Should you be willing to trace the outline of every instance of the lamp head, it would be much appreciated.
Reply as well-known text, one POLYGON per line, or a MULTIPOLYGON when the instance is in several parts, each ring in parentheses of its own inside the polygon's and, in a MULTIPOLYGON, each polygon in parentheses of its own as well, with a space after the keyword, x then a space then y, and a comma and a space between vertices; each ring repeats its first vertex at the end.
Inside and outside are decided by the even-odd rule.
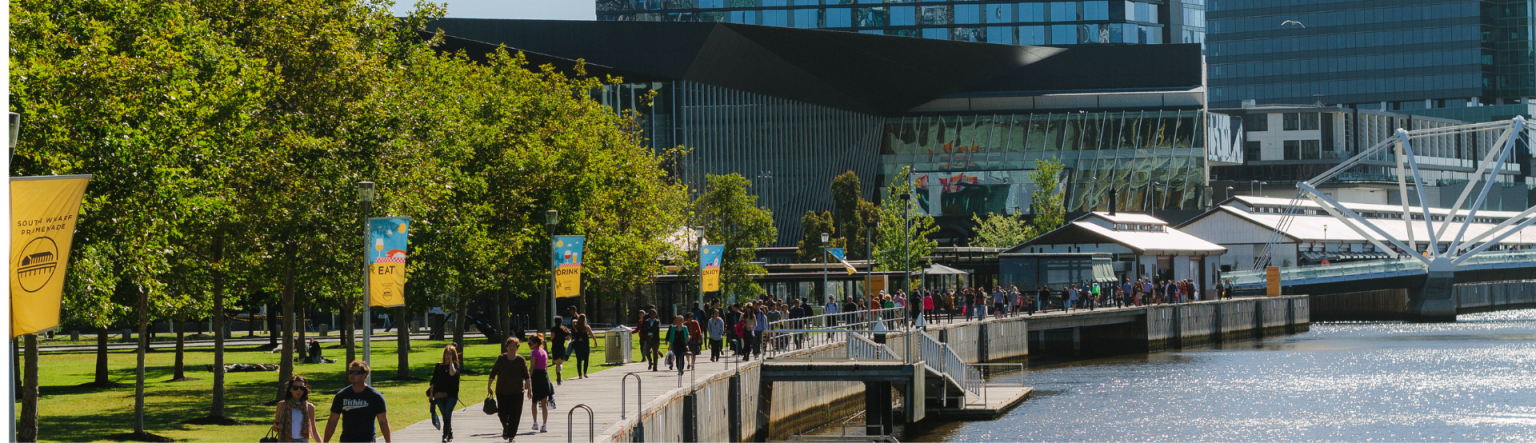
POLYGON ((21 115, 19 113, 11 112, 9 114, 9 148, 13 150, 19 137, 21 119, 21 115))
POLYGON ((820 234, 820 236, 821 242, 825 243, 829 241, 829 234, 825 232, 824 232, 820 234))
POLYGON ((557 210, 550 209, 546 213, 546 224, 552 226, 558 224, 559 218, 559 214, 557 210))
POLYGON ((359 201, 366 202, 373 202, 375 199, 375 184, 370 181, 362 181, 358 183, 359 187, 359 201))
POLYGON ((910 200, 911 196, 909 193, 903 193, 899 195, 899 199, 905 201, 910 200))

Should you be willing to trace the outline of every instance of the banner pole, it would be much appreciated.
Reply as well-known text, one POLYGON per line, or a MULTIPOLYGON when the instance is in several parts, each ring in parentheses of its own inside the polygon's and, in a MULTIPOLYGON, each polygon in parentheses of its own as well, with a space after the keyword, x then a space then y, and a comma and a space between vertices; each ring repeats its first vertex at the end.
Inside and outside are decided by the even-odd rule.
MULTIPOLYGON (((374 184, 369 181, 359 182, 360 188, 360 198, 362 206, 361 223, 363 229, 362 238, 362 257, 363 277, 360 295, 362 303, 363 331, 363 361, 369 366, 370 370, 365 383, 371 384, 371 335, 372 323, 369 294, 370 281, 368 257, 369 239, 369 218, 374 197, 374 184)), ((348 324, 349 328, 354 326, 348 324)))

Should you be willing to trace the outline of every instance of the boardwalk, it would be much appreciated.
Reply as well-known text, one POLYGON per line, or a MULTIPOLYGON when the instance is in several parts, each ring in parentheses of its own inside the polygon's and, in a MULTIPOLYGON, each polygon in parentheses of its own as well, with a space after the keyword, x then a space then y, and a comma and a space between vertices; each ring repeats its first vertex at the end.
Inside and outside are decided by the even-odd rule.
MULTIPOLYGON (((652 401, 690 383, 690 376, 701 381, 711 376, 736 369, 738 365, 734 363, 709 363, 707 358, 701 358, 694 374, 686 374, 680 379, 676 371, 666 371, 663 364, 658 372, 647 371, 645 363, 634 363, 593 373, 586 379, 565 381, 555 389, 558 409, 550 411, 549 433, 538 433, 531 430, 532 421, 525 411, 516 442, 566 442, 568 437, 567 429, 569 408, 584 403, 593 409, 597 435, 596 441, 611 441, 618 432, 621 412, 620 397, 620 382, 626 373, 638 372, 642 377, 644 402, 652 401)), ((466 405, 471 403, 470 396, 477 398, 472 405, 454 412, 454 442, 500 441, 501 426, 496 416, 483 414, 483 397, 474 393, 483 392, 480 386, 465 382, 460 388, 466 405)), ((429 419, 393 432, 392 439, 399 442, 440 442, 441 432, 435 428, 429 419)), ((588 441, 587 422, 584 411, 576 411, 575 416, 575 441, 588 441)), ((631 380, 628 389, 628 416, 632 421, 638 413, 635 403, 635 384, 631 380)), ((568 364, 566 372, 574 372, 568 364)), ((529 402, 525 401, 526 411, 529 402)))

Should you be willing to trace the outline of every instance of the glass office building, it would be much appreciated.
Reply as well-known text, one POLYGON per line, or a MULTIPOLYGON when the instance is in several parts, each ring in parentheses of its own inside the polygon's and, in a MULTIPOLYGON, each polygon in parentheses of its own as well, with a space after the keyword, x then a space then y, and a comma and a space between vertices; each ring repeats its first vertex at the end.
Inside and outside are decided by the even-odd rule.
POLYGON ((714 22, 831 30, 949 40, 1026 45, 1068 45, 1102 43, 1156 44, 1161 43, 1200 43, 1205 38, 1203 0, 1079 0, 1075 1, 895 0, 596 0, 597 16, 599 21, 714 22))
POLYGON ((1397 111, 1518 103, 1533 96, 1532 11, 1530 0, 1400 0, 1388 2, 1359 0, 1209 0, 1207 5, 1209 90, 1211 107, 1234 108, 1251 99, 1257 105, 1343 104, 1366 109, 1397 111))
POLYGON ((792 246, 802 237, 800 216, 834 208, 828 186, 836 175, 852 170, 860 177, 865 200, 878 200, 903 168, 911 168, 919 205, 939 221, 941 245, 963 245, 970 236, 972 215, 1027 213, 1034 185, 1028 180, 1037 159, 1056 158, 1066 166, 1060 177, 1069 212, 1106 209, 1113 189, 1118 210, 1148 212, 1179 219, 1195 216, 1208 204, 1205 176, 1209 166, 1241 162, 1227 154, 1240 152, 1236 120, 1204 112, 1199 45, 1094 45, 1054 48, 882 37, 851 33, 711 23, 601 22, 444 19, 431 25, 447 32, 448 50, 490 51, 500 44, 526 51, 534 65, 550 64, 567 71, 581 58, 589 75, 621 77, 624 81, 593 92, 595 98, 615 110, 638 110, 645 138, 657 151, 685 145, 690 153, 668 165, 669 172, 697 193, 711 174, 739 174, 751 180, 759 204, 771 210, 779 233, 776 246, 792 246))

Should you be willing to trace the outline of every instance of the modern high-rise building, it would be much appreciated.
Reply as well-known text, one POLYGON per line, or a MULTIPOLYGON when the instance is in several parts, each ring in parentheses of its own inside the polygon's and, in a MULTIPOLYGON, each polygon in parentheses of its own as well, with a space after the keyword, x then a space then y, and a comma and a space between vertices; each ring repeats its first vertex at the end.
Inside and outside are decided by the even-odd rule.
POLYGON ((1166 220, 1185 220, 1209 207, 1208 168, 1241 163, 1240 120, 1205 110, 1199 45, 1127 45, 1015 46, 720 23, 601 22, 470 19, 442 19, 430 25, 447 33, 446 50, 483 54, 503 45, 523 51, 533 66, 551 65, 570 73, 580 58, 588 76, 623 78, 593 93, 596 100, 617 110, 636 110, 645 140, 658 151, 685 145, 690 151, 670 164, 670 174, 696 192, 704 189, 708 175, 739 174, 750 180, 759 204, 771 210, 780 235, 773 245, 791 246, 804 235, 800 219, 807 212, 834 209, 828 186, 835 176, 853 170, 862 180, 864 199, 883 199, 890 184, 912 183, 914 207, 936 218, 941 231, 931 237, 944 246, 963 246, 969 241, 973 215, 1030 213, 1036 160, 1059 160, 1065 167, 1057 178, 1069 213, 1108 210, 1148 212, 1166 220))
POLYGON ((1069 45, 1099 43, 1155 44, 1162 43, 1202 43, 1204 36, 1204 0, 1110 0, 1044 1, 926 0, 596 0, 597 18, 601 21, 714 22, 831 30, 963 41, 1026 45, 1069 45))
POLYGON ((1436 116, 1478 121, 1530 113, 1526 100, 1536 95, 1536 66, 1533 62, 1533 1, 1527 0, 1208 0, 1208 84, 1212 108, 1237 108, 1250 99, 1256 105, 1345 105, 1356 108, 1411 113, 1436 109, 1505 106, 1509 109, 1471 113, 1441 113, 1436 116))

